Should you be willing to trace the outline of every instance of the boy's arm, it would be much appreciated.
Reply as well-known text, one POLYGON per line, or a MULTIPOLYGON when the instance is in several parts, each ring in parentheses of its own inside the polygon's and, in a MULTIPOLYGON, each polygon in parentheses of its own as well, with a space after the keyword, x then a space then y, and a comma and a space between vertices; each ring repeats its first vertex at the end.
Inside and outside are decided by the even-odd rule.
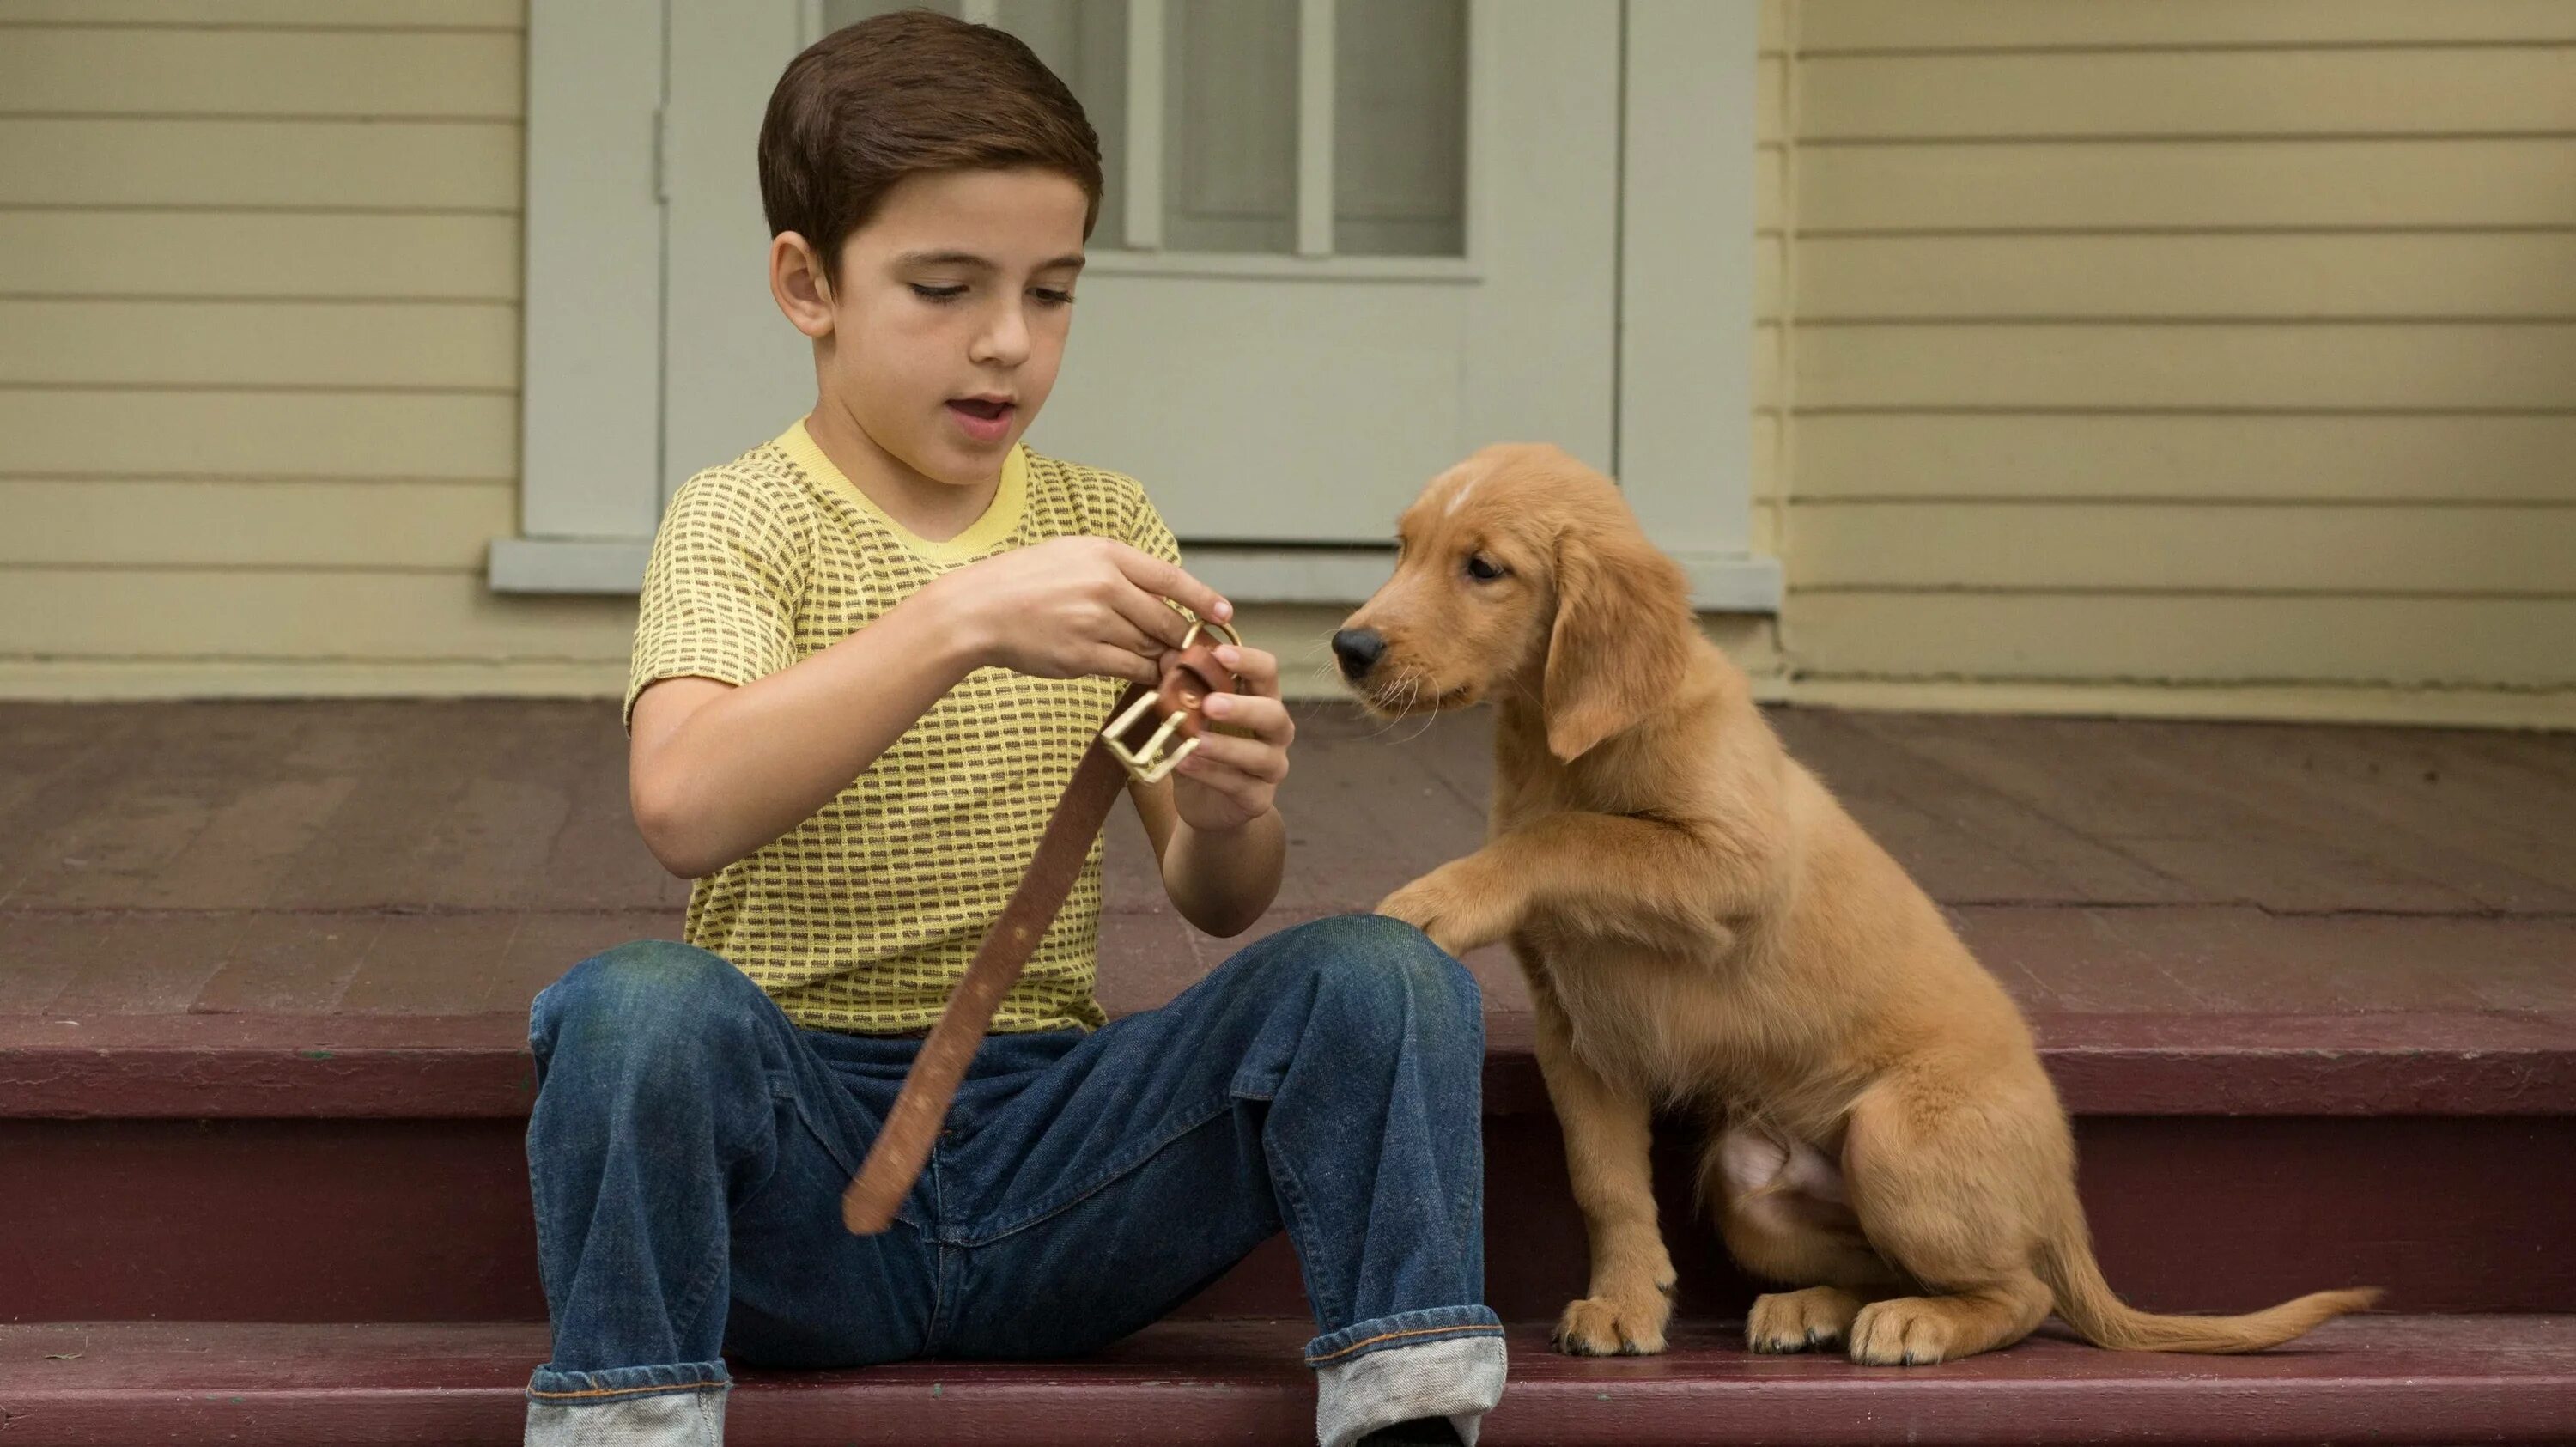
POLYGON ((822 808, 973 669, 990 664, 1056 679, 1097 674, 1147 681, 1159 677, 1158 657, 1178 642, 1187 625, 1162 600, 1170 597, 1222 619, 1231 605, 1179 569, 1106 539, 1062 538, 957 569, 924 587, 859 630, 799 662, 738 686, 705 677, 671 676, 645 687, 633 708, 630 751, 630 803, 649 849, 671 873, 692 878, 710 874, 758 849, 822 808))
POLYGON ((1180 818, 1172 797, 1173 784, 1169 777, 1152 785, 1130 781, 1127 789, 1154 849, 1168 898, 1179 912, 1204 934, 1228 938, 1246 931, 1274 901, 1283 876, 1286 847, 1284 821, 1275 807, 1233 830, 1200 830, 1180 818))
POLYGON ((800 663, 741 686, 702 677, 673 677, 647 686, 633 706, 630 751, 630 796, 638 826, 651 852, 672 874, 693 878, 715 872, 767 843, 828 803, 977 665, 970 642, 949 619, 946 596, 926 587, 870 624, 800 663))

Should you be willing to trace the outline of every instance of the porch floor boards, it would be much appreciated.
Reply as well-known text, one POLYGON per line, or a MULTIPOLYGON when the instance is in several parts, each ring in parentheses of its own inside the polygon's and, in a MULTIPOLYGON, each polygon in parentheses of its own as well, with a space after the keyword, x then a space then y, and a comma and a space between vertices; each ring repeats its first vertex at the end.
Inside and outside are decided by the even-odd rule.
MULTIPOLYGON (((2354 727, 1872 714, 1794 708, 1771 715, 1793 747, 1930 892, 2047 1035, 2051 1017, 2438 1017, 2576 1021, 2576 735, 2354 727)), ((654 864, 630 824, 616 711, 602 703, 475 700, 0 705, 0 1015, 56 1021, 170 1015, 522 1016, 531 996, 581 957, 633 937, 676 936, 687 887, 654 864)), ((1383 726, 1340 704, 1308 703, 1281 802, 1294 841, 1281 897, 1248 938, 1318 914, 1358 909, 1480 840, 1486 787, 1487 715, 1383 726)), ((1114 1014, 1159 1004, 1241 944, 1198 935, 1163 900, 1141 829, 1123 808, 1109 830, 1100 994, 1114 1014)), ((1526 993, 1499 948, 1471 958, 1495 1017, 1526 1015, 1526 993)))

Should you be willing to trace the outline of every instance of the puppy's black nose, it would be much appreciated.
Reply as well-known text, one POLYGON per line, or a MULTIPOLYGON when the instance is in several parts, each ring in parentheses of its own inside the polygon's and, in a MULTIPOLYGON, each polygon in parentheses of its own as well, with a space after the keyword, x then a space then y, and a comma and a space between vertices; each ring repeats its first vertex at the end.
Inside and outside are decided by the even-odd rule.
POLYGON ((1341 629, 1332 636, 1332 647, 1344 677, 1357 682, 1367 674, 1384 651, 1385 643, 1381 635, 1373 629, 1341 629))

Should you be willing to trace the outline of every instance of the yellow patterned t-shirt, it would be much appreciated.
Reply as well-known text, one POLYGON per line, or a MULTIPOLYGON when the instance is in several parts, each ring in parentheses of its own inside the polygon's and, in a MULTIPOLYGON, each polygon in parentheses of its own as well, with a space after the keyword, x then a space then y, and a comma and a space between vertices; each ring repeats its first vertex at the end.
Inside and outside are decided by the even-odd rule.
MULTIPOLYGON (((1052 681, 989 665, 974 670, 829 803, 774 841, 692 885, 684 938, 735 963, 801 1026, 860 1033, 899 1033, 929 1027, 1020 879, 1075 767, 1124 685, 1102 676, 1052 681)), ((650 554, 624 707, 630 728, 635 698, 656 679, 694 675, 741 685, 790 666, 864 627, 943 572, 1010 549, 1069 534, 1112 537, 1169 562, 1180 560, 1173 537, 1137 482, 1014 448, 986 514, 953 540, 925 541, 893 522, 820 452, 801 422, 776 440, 690 478, 673 497, 650 554)), ((1094 994, 1102 848, 1096 839, 1075 886, 993 1019, 997 1032, 1094 1027, 1105 1019, 1094 994)))

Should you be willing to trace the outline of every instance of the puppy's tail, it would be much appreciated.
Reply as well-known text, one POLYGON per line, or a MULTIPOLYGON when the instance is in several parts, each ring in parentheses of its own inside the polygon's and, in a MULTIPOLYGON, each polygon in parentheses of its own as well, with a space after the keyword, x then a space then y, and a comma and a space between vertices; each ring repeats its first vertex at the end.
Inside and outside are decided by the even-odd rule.
POLYGON ((2071 1205, 2058 1213, 2063 1224, 2042 1246, 2036 1271, 2053 1292, 2058 1314, 2084 1339, 2109 1349, 2228 1355, 2263 1350, 2294 1339, 2333 1317, 2368 1308, 2382 1296, 2376 1287, 2315 1292, 2254 1313, 2234 1316, 2183 1316, 2150 1314, 2130 1308, 2113 1293, 2098 1267, 2080 1211, 2071 1205))

